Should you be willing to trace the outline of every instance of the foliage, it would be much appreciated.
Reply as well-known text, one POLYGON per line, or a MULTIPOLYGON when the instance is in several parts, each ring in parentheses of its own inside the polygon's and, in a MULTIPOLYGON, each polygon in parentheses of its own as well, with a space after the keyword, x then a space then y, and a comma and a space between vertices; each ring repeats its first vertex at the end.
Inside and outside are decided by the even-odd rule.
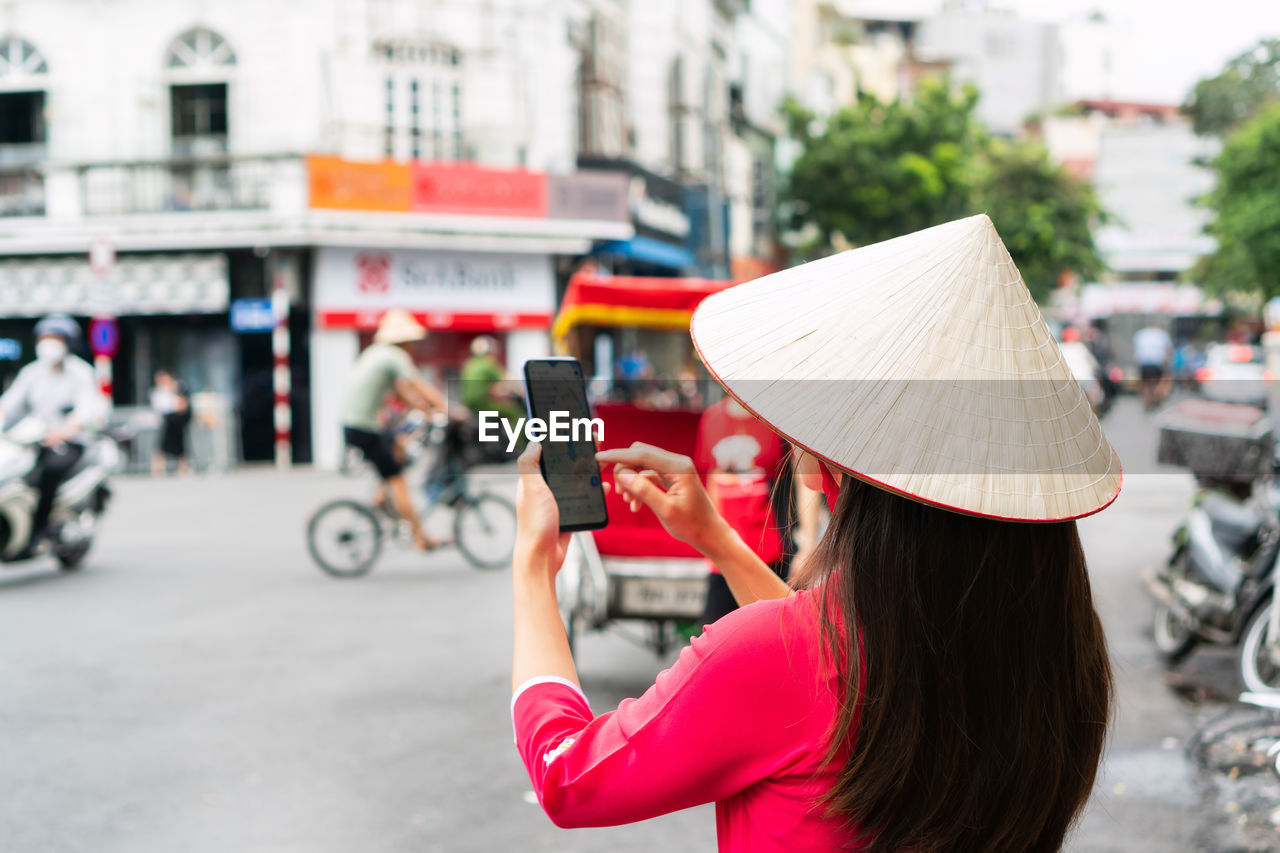
POLYGON ((1213 77, 1202 79, 1196 84, 1183 106, 1183 112, 1191 118, 1194 131, 1201 135, 1225 136, 1255 115, 1269 104, 1280 100, 1280 40, 1262 40, 1255 47, 1229 61, 1220 73, 1213 77))
POLYGON ((974 114, 979 94, 971 86, 956 92, 946 80, 923 84, 912 101, 881 102, 868 94, 821 122, 793 103, 786 107, 791 134, 804 148, 791 170, 788 191, 795 208, 793 227, 816 226, 823 246, 846 241, 858 246, 873 243, 985 210, 991 217, 1036 298, 1045 298, 1065 268, 1090 276, 1102 267, 1090 230, 1102 214, 1091 187, 1052 164, 1041 146, 992 140, 974 114))
POLYGON ((1196 269, 1197 277, 1216 290, 1256 292, 1267 298, 1280 295, 1280 102, 1265 109, 1256 117, 1232 134, 1212 164, 1217 183, 1204 202, 1217 214, 1207 230, 1217 241, 1217 251, 1202 260, 1196 269))
POLYGON ((979 180, 977 184, 977 208, 987 211, 1033 295, 1038 299, 1046 298, 1057 284, 1064 270, 1070 270, 1083 280, 1092 280, 1102 271, 1103 263, 1093 243, 1092 228, 1106 219, 1091 185, 1078 179, 1050 161, 1044 148, 1037 144, 995 140, 979 159, 979 180))

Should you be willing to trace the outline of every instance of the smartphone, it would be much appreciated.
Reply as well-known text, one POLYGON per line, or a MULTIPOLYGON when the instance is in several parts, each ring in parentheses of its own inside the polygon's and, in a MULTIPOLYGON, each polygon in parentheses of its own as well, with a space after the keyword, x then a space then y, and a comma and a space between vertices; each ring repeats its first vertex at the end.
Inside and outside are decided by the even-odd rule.
POLYGON ((548 433, 541 441, 541 471, 556 500, 562 532, 600 529, 607 525, 608 517, 599 465, 595 457, 597 437, 603 429, 599 421, 593 421, 587 399, 585 377, 580 363, 574 358, 547 358, 525 361, 524 370, 527 408, 530 419, 538 419, 547 426, 548 433))

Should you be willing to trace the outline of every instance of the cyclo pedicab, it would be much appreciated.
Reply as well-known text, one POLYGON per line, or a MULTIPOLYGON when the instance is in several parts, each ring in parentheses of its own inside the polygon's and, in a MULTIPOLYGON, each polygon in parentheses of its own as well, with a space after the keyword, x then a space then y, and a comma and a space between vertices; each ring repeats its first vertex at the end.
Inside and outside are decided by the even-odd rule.
MULTIPOLYGON (((688 331, 692 312, 703 299, 735 282, 684 278, 646 278, 580 273, 571 278, 551 332, 558 352, 581 360, 593 399, 593 415, 604 422, 601 450, 630 446, 635 440, 659 445, 673 452, 693 456, 701 415, 708 394, 723 395, 693 353, 688 331), (622 376, 614 380, 613 364, 623 365, 622 376)), ((671 537, 649 509, 633 512, 612 487, 605 492, 610 524, 602 530, 574 534, 557 581, 557 595, 572 650, 583 633, 609 628, 663 656, 677 643, 681 623, 698 623, 704 611, 708 580, 708 563, 695 549, 671 537), (618 625, 623 622, 641 624, 640 633, 618 625)), ((612 484, 612 469, 603 469, 602 480, 612 484)))

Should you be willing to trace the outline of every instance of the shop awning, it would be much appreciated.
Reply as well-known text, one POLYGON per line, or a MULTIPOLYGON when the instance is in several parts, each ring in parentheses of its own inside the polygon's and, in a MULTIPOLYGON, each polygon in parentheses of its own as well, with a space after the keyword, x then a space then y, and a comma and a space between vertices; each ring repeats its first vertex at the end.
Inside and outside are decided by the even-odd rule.
POLYGON ((676 270, 686 270, 695 266, 695 258, 693 252, 686 248, 645 236, 637 236, 627 240, 612 240, 604 243, 593 253, 599 255, 612 255, 628 258, 639 262, 676 270))
POLYGON ((708 296, 733 285, 737 282, 694 278, 658 278, 603 275, 593 273, 576 275, 570 280, 558 314, 551 330, 558 347, 570 330, 578 325, 631 326, 656 329, 687 330, 694 310, 708 296))

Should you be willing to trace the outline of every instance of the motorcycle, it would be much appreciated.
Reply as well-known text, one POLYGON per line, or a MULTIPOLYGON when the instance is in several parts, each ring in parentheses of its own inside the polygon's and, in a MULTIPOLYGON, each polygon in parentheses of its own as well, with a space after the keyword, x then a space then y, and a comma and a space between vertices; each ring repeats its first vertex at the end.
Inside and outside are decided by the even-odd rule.
MULTIPOLYGON (((110 500, 109 476, 120 467, 121 458, 116 435, 99 435, 91 441, 58 490, 45 537, 29 559, 51 554, 65 572, 79 567, 91 548, 98 523, 110 500)), ((45 429, 37 421, 26 419, 0 435, 0 563, 15 563, 30 542, 39 491, 26 480, 32 470, 45 429)))
POLYGON ((1259 692, 1280 690, 1280 665, 1268 662, 1274 643, 1263 642, 1270 637, 1280 637, 1280 630, 1267 630, 1280 616, 1280 609, 1272 608, 1277 558, 1280 553, 1280 482, 1269 476, 1256 481, 1247 495, 1224 486, 1203 483, 1187 516, 1173 536, 1174 551, 1163 570, 1146 572, 1143 579, 1156 604, 1154 638, 1157 649, 1170 665, 1184 659, 1202 642, 1225 646, 1241 646, 1242 675, 1249 690, 1259 692))

